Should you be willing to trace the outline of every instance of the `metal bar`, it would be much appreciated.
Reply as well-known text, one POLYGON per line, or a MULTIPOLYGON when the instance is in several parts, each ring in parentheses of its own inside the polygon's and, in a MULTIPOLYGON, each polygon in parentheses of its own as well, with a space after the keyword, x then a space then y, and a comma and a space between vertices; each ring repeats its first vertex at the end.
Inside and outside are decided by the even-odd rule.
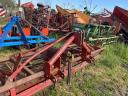
POLYGON ((19 22, 19 20, 17 20, 16 23, 19 30, 21 34, 21 37, 24 43, 27 44, 28 42, 28 41, 22 29, 22 27, 19 22))
POLYGON ((72 71, 71 73, 73 62, 74 64, 74 56, 72 55, 70 60, 69 58, 68 67, 68 71, 67 82, 70 86, 71 84, 72 73, 71 75, 72 71))
POLYGON ((26 66, 24 68, 28 73, 33 74, 35 73, 26 66))
POLYGON ((92 58, 93 57, 99 55, 99 53, 101 53, 104 49, 105 48, 100 48, 102 49, 99 49, 91 53, 92 58))
POLYGON ((33 52, 33 53, 37 50, 44 47, 45 46, 49 45, 50 44, 52 43, 47 43, 45 44, 44 44, 40 46, 30 49, 27 51, 19 53, 23 56, 24 56, 29 53, 33 52))
MULTIPOLYGON (((0 43, 0 47, 13 46, 20 45, 24 45, 25 44, 24 41, 15 41, 13 42, 6 42, 0 43)), ((44 44, 45 42, 48 43, 53 42, 55 40, 53 39, 50 39, 46 40, 28 40, 29 45, 30 44, 41 43, 43 42, 44 44)))
POLYGON ((9 22, 6 26, 3 27, 3 34, 1 36, 0 41, 2 41, 2 43, 7 36, 9 32, 13 26, 16 22, 16 21, 20 19, 18 16, 14 16, 9 22))
POLYGON ((91 52, 90 48, 86 42, 83 42, 83 47, 86 49, 87 53, 91 53, 91 52))
MULTIPOLYGON (((8 37, 3 40, 21 40, 21 37, 17 36, 11 36, 13 37, 8 37)), ((26 36, 27 39, 40 39, 38 38, 43 39, 45 39, 41 36, 26 36)))
POLYGON ((40 71, 42 72, 39 72, 29 76, 17 81, 12 82, 8 82, 8 83, 1 87, 0 88, 0 93, 2 93, 11 89, 12 88, 19 86, 28 82, 35 79, 40 77, 44 75, 44 72, 40 71))
POLYGON ((119 38, 119 36, 115 36, 106 38, 105 37, 101 38, 94 38, 90 37, 89 40, 90 41, 95 41, 102 40, 115 39, 119 38))
POLYGON ((74 35, 68 39, 63 46, 64 47, 61 47, 58 51, 48 62, 48 64, 52 65, 53 64, 57 61, 57 60, 62 54, 68 46, 72 43, 75 38, 75 35, 74 35))
POLYGON ((10 90, 11 96, 16 96, 16 90, 17 89, 13 88, 10 90))
POLYGON ((65 32, 69 32, 69 30, 64 30, 60 29, 62 30, 58 29, 49 28, 49 31, 55 31, 53 32, 58 31, 65 32))

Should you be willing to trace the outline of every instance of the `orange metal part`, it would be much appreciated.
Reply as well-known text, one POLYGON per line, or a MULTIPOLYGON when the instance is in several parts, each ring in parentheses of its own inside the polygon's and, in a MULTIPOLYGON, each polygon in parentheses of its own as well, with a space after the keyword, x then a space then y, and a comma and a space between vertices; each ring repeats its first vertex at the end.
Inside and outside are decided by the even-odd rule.
POLYGON ((41 33, 42 31, 43 35, 48 36, 49 34, 49 29, 47 28, 42 28, 41 33))
POLYGON ((25 27, 27 28, 23 28, 23 31, 26 36, 30 36, 30 27, 25 27))
POLYGON ((81 12, 82 11, 74 10, 68 10, 64 9, 61 7, 57 5, 56 7, 57 11, 63 15, 66 15, 71 16, 69 15, 74 14, 75 19, 76 17, 76 22, 79 23, 84 24, 88 24, 90 21, 91 17, 90 16, 86 14, 81 12))

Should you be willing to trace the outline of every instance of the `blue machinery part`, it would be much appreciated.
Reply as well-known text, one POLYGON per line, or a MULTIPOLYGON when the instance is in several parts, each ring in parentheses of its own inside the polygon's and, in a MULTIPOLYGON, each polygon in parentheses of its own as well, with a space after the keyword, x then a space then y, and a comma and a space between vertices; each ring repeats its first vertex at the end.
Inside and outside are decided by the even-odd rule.
POLYGON ((25 36, 25 35, 22 29, 22 25, 21 27, 19 20, 20 22, 20 17, 19 16, 15 16, 7 23, 9 24, 6 24, 3 28, 3 33, 0 37, 0 47, 15 46, 23 45, 30 44, 28 45, 32 44, 45 43, 47 43, 45 42, 49 43, 54 41, 55 39, 54 38, 50 38, 46 36, 43 35, 39 36, 25 36), (17 25, 17 29, 18 28, 21 35, 22 36, 11 36, 13 37, 8 36, 8 34, 14 25, 17 25))

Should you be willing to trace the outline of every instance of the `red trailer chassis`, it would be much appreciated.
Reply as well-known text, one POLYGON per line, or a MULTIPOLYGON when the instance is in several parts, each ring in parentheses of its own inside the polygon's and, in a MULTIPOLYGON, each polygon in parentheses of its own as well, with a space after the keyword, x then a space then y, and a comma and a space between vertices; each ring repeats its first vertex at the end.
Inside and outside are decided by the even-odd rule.
POLYGON ((71 33, 60 38, 54 42, 52 43, 46 44, 45 46, 37 47, 28 51, 24 52, 11 56, 11 57, 8 61, 4 61, 0 63, 0 68, 1 66, 0 73, 0 79, 1 83, 0 90, 0 95, 11 96, 30 96, 34 94, 43 89, 55 84, 57 82, 65 77, 69 76, 71 73, 75 73, 82 68, 83 68, 89 64, 93 61, 94 61, 96 56, 103 50, 99 48, 95 46, 96 47, 89 46, 83 39, 83 33, 81 32, 77 32, 79 33, 71 33), (53 48, 54 45, 60 42, 64 40, 65 43, 59 48, 53 48), (7 68, 10 70, 8 72, 4 70, 5 66, 6 65, 7 65, 7 62, 12 62, 8 64, 8 65, 12 67, 7 68), (67 65, 67 61, 68 63, 70 66, 67 65))

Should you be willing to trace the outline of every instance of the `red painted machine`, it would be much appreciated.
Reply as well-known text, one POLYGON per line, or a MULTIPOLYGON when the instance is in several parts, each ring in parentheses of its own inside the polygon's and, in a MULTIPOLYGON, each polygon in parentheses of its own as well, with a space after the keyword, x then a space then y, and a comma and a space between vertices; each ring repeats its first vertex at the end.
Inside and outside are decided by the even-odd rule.
POLYGON ((30 2, 28 2, 23 4, 20 6, 30 8, 34 9, 34 4, 30 2))
POLYGON ((126 10, 117 6, 116 6, 114 10, 112 15, 114 20, 121 23, 123 27, 124 26, 126 29, 127 31, 128 29, 128 10, 126 10))
MULTIPOLYGON (((0 95, 11 96, 30 96, 38 92, 39 91, 44 89, 54 84, 65 77, 70 77, 71 73, 75 73, 82 68, 83 68, 95 60, 96 56, 103 50, 95 46, 91 46, 86 43, 87 42, 83 40, 83 33, 81 32, 73 33, 71 32, 60 38, 54 42, 53 43, 49 43, 39 47, 37 47, 28 51, 24 52, 11 56, 9 60, 3 61, 0 64, 0 95), (58 48, 54 47, 56 44, 62 42, 60 41, 64 41, 64 43, 62 43, 61 47, 58 48)), ((67 79, 70 80, 70 78, 67 79)))
POLYGON ((118 30, 120 31, 117 31, 121 33, 123 38, 121 39, 126 43, 128 43, 128 10, 126 10, 117 6, 116 6, 113 12, 112 17, 115 24, 117 24, 117 27, 119 25, 118 29, 119 28, 118 30))

